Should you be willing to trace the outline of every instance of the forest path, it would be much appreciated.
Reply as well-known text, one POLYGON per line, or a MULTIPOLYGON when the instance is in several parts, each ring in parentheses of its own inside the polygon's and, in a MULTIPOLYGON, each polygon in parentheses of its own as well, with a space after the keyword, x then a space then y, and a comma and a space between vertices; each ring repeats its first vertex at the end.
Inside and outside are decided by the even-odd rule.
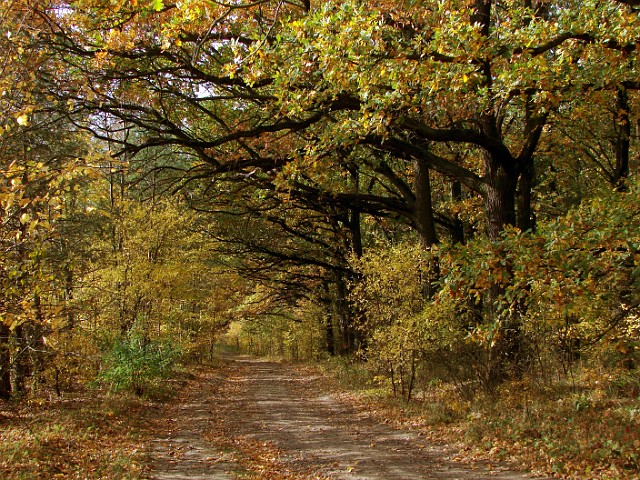
POLYGON ((169 407, 155 423, 156 438, 150 447, 152 478, 158 480, 202 479, 221 480, 240 478, 281 479, 404 480, 431 479, 493 479, 512 480, 530 478, 526 474, 486 468, 472 468, 452 460, 453 453, 450 449, 430 443, 417 432, 395 428, 327 393, 321 377, 288 365, 233 355, 220 368, 199 370, 176 403, 169 407))

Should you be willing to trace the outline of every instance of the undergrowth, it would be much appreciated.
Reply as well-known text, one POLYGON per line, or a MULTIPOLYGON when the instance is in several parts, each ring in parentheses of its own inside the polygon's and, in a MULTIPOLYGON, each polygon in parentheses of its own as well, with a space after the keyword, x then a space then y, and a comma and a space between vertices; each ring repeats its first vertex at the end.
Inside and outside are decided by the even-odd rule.
POLYGON ((559 382, 541 390, 532 387, 525 382, 516 382, 506 385, 493 395, 484 398, 473 407, 463 422, 466 440, 478 450, 488 452, 497 457, 562 477, 571 478, 626 479, 640 477, 640 400, 631 388, 629 392, 620 391, 615 385, 621 383, 619 371, 592 381, 589 372, 584 372, 578 386, 559 382))
POLYGON ((418 428, 431 438, 452 444, 460 449, 459 460, 471 462, 481 460, 508 462, 514 469, 527 470, 559 478, 613 480, 640 478, 640 397, 638 393, 640 381, 635 372, 616 370, 607 373, 585 369, 571 379, 559 379, 542 385, 533 379, 506 382, 492 393, 478 391, 472 400, 461 396, 454 385, 436 381, 420 392, 409 402, 393 396, 388 388, 383 388, 365 364, 344 359, 335 359, 325 364, 326 370, 353 398, 386 421, 391 421, 418 428))

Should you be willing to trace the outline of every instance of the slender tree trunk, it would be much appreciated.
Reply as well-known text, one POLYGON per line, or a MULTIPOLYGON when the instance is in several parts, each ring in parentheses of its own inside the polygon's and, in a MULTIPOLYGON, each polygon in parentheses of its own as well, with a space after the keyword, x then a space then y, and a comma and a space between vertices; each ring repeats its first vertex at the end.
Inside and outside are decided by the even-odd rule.
POLYGON ((618 190, 623 191, 626 189, 626 180, 629 174, 629 159, 631 128, 629 114, 630 109, 627 90, 620 86, 617 91, 615 120, 616 124, 617 136, 615 147, 616 155, 616 169, 612 178, 614 187, 618 190))
POLYGON ((15 395, 23 392, 26 374, 27 372, 25 340, 23 333, 23 326, 21 325, 12 330, 9 337, 10 361, 10 366, 9 373, 11 390, 11 394, 15 395))
POLYGON ((10 329, 0 321, 0 398, 7 399, 11 396, 11 391, 10 374, 9 376, 11 358, 9 351, 9 343, 10 329))
MULTIPOLYGON (((434 217, 432 199, 429 167, 421 160, 417 158, 414 162, 415 177, 414 182, 415 197, 414 212, 414 222, 419 238, 421 246, 423 250, 431 250, 432 246, 436 245, 438 241, 434 217)), ((438 260, 434 254, 429 260, 427 265, 422 265, 421 286, 422 296, 427 299, 431 299, 436 292, 436 287, 440 274, 438 260)))
MULTIPOLYGON (((355 328, 353 324, 356 318, 362 322, 365 313, 349 300, 348 286, 343 279, 338 287, 339 292, 343 291, 344 293, 342 308, 343 313, 339 318, 343 317, 348 318, 348 324, 347 329, 349 332, 346 344, 348 345, 347 352, 353 352, 358 347, 365 348, 366 341, 361 332, 355 328)), ((356 209, 350 209, 347 213, 350 238, 350 243, 351 253, 357 258, 361 258, 363 254, 363 246, 361 216, 361 212, 356 209)), ((353 165, 349 170, 353 184, 353 188, 358 192, 360 189, 360 174, 357 166, 353 165)), ((349 280, 353 281, 357 279, 352 275, 349 280)))
MULTIPOLYGON (((348 226, 351 238, 351 248, 354 255, 358 258, 362 257, 363 251, 361 221, 361 215, 359 210, 355 209, 351 209, 347 212, 348 226)), ((359 171, 355 165, 348 168, 353 185, 353 189, 356 191, 360 191, 360 176, 359 171)))
MULTIPOLYGON (((462 222, 459 218, 458 214, 454 213, 451 216, 452 224, 451 235, 453 243, 465 244, 465 238, 464 227, 462 222)), ((455 180, 450 183, 450 192, 452 201, 458 203, 462 201, 462 186, 461 181, 455 180)))
POLYGON ((331 314, 327 314, 325 317, 325 333, 326 349, 327 353, 331 356, 335 356, 335 340, 333 322, 333 318, 331 314))
POLYGON ((343 274, 336 274, 336 296, 334 300, 334 306, 336 314, 340 327, 340 331, 342 339, 341 344, 341 353, 345 354, 354 352, 356 347, 356 338, 355 329, 353 323, 353 318, 348 299, 348 288, 343 274))
POLYGON ((67 320, 67 327, 66 325, 68 331, 73 331, 75 324, 75 316, 73 311, 69 304, 73 301, 74 297, 74 279, 73 270, 71 266, 70 262, 66 262, 64 268, 64 279, 65 283, 64 292, 64 298, 66 310, 67 320))
POLYGON ((517 204, 517 225, 521 231, 534 231, 536 227, 535 215, 532 209, 532 192, 534 185, 535 175, 534 156, 534 150, 540 139, 543 127, 546 122, 548 117, 548 113, 540 114, 537 110, 532 96, 528 95, 526 99, 525 112, 525 129, 524 136, 527 140, 527 149, 519 159, 520 165, 520 176, 518 181, 517 204))
POLYGON ((361 224, 361 213, 357 210, 351 210, 349 217, 349 228, 351 236, 352 250, 354 255, 358 258, 362 257, 363 253, 362 235, 361 224))
POLYGON ((328 278, 324 278, 322 282, 321 295, 318 299, 323 307, 323 316, 321 317, 320 326, 321 330, 324 331, 325 350, 330 356, 334 356, 336 353, 335 328, 334 329, 335 310, 333 306, 334 301, 331 292, 330 282, 328 278))
POLYGON ((536 224, 535 221, 535 216, 532 209, 532 192, 534 180, 534 166, 533 161, 529 161, 523 168, 518 182, 517 203, 517 226, 522 231, 535 231, 536 224))
POLYGON ((42 309, 41 297, 37 293, 34 297, 34 305, 36 316, 36 321, 28 330, 29 334, 25 336, 29 346, 29 362, 31 370, 31 382, 30 386, 32 393, 36 392, 42 382, 45 368, 45 357, 46 347, 44 339, 44 326, 45 318, 42 309))
MULTIPOLYGON (((24 392, 25 381, 29 368, 29 357, 27 353, 27 347, 28 341, 26 337, 26 324, 20 324, 10 330, 8 344, 10 361, 9 372, 9 378, 11 391, 11 395, 16 395, 24 392)), ((24 246, 24 243, 18 243, 15 248, 17 259, 21 264, 25 264, 28 260, 28 253, 24 246)), ((31 288, 29 281, 29 274, 26 272, 21 272, 20 277, 15 284, 24 283, 21 286, 21 293, 26 294, 31 288)), ((20 222, 20 230, 23 238, 27 238, 29 226, 27 222, 24 223, 20 222)), ((23 176, 23 182, 27 185, 28 179, 23 176)))

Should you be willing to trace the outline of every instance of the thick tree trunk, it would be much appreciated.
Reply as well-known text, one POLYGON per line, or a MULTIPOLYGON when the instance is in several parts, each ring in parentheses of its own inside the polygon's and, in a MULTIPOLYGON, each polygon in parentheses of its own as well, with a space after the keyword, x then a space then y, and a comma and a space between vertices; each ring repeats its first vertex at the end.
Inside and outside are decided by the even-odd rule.
POLYGON ((419 236, 421 244, 424 248, 428 248, 436 244, 438 240, 435 227, 430 181, 429 168, 424 162, 418 159, 414 161, 415 178, 414 181, 415 194, 414 217, 415 226, 419 236))
POLYGON ((511 159, 497 159, 491 156, 487 156, 485 177, 486 181, 486 188, 484 194, 485 211, 487 223, 487 233, 491 239, 499 239, 506 225, 515 225, 516 218, 515 211, 515 204, 516 188, 518 177, 518 173, 514 166, 506 166, 510 163, 516 163, 511 159))
MULTIPOLYGON (((504 293, 504 287, 500 284, 494 284, 487 293, 487 300, 485 304, 485 321, 498 323, 492 346, 490 347, 486 381, 488 386, 492 387, 508 378, 521 370, 521 356, 522 344, 520 318, 519 314, 515 313, 500 317, 499 302, 503 301, 504 293)), ((484 199, 488 234, 491 239, 498 240, 507 225, 515 225, 516 219, 516 188, 519 176, 516 168, 514 159, 496 158, 488 156, 486 162, 486 172, 487 188, 484 199)))

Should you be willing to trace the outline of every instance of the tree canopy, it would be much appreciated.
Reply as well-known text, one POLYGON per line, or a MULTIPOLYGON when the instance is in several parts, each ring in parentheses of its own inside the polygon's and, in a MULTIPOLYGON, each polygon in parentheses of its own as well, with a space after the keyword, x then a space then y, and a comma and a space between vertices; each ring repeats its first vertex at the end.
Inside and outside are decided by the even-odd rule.
POLYGON ((637 343, 637 182, 639 5, 633 1, 442 0, 437 2, 348 0, 337 2, 164 0, 13 0, 2 7, 0 106, 2 241, 2 396, 15 391, 40 368, 45 356, 61 354, 88 334, 96 340, 81 347, 102 358, 147 347, 178 337, 184 350, 199 355, 213 338, 237 319, 299 339, 328 354, 358 352, 402 372, 400 382, 412 384, 418 359, 426 365, 448 366, 458 380, 492 388, 533 368, 543 349, 566 360, 608 340, 637 343), (43 345, 23 366, 20 353, 35 341, 43 345), (451 365, 458 352, 473 365, 461 372, 451 365))

